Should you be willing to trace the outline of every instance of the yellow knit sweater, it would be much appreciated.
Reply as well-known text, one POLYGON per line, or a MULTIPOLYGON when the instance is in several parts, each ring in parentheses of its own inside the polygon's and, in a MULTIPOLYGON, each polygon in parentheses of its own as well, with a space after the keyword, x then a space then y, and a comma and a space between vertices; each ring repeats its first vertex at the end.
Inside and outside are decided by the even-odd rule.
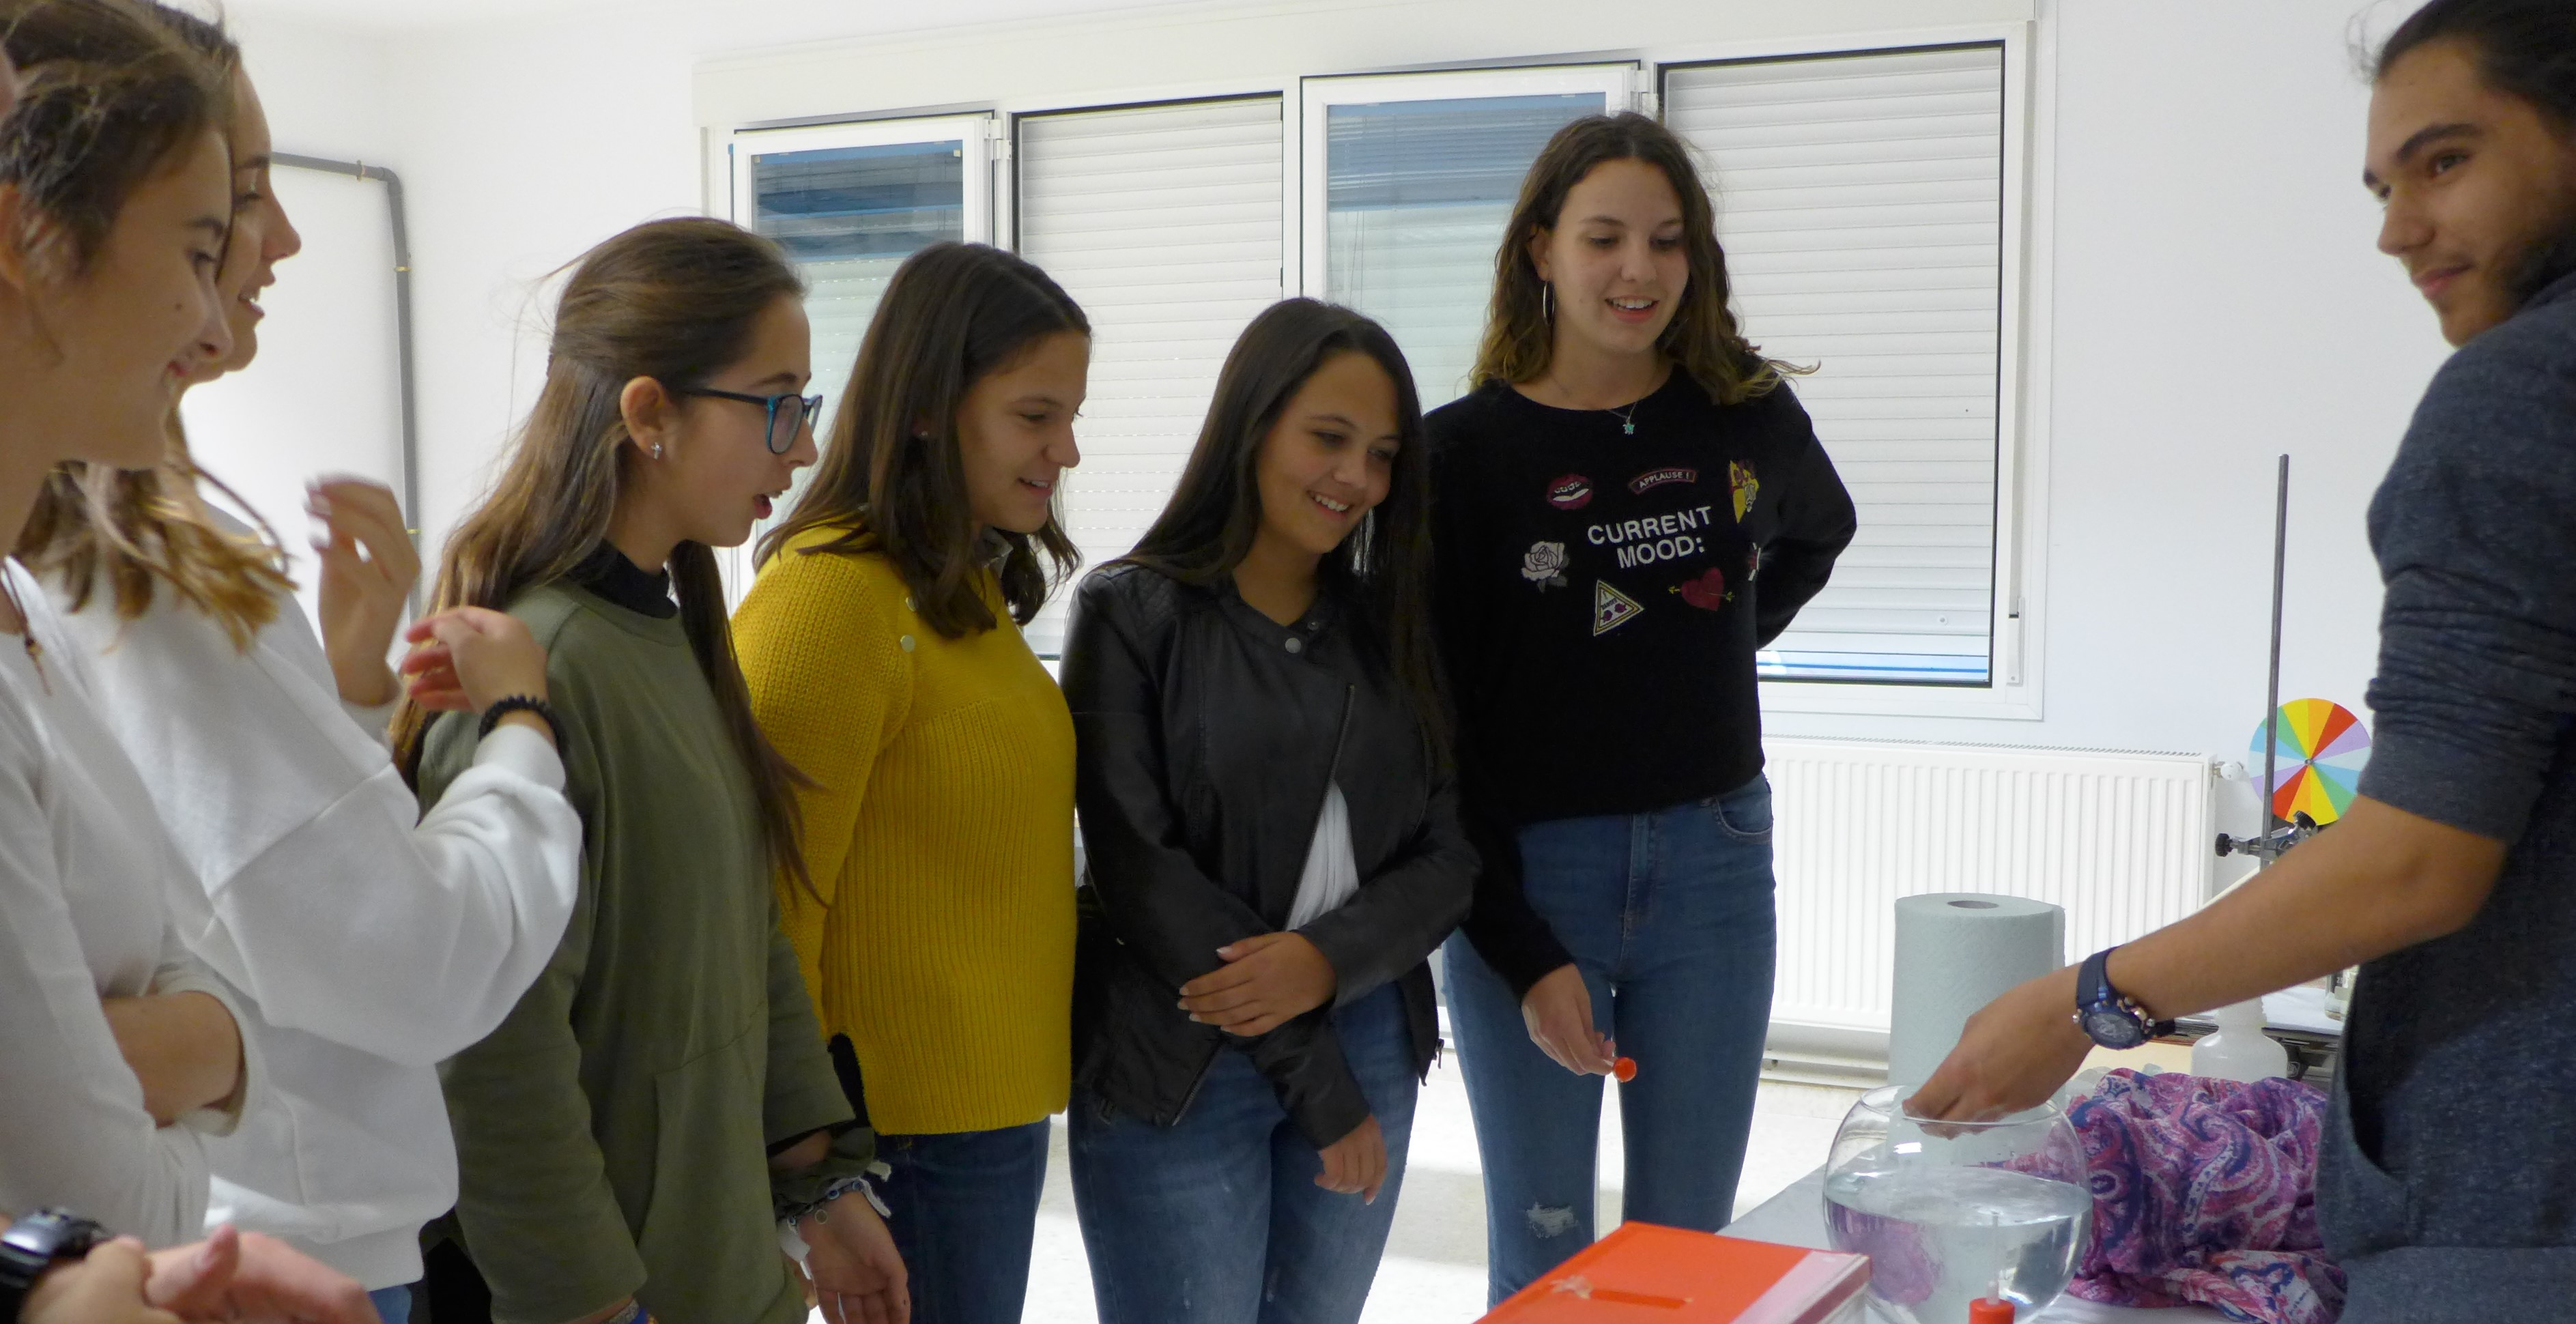
POLYGON ((826 1035, 847 1034, 858 1053, 871 1123, 887 1135, 953 1133, 1028 1124, 1063 1109, 1068 1099, 1075 920, 1073 862, 1074 734, 1065 700, 987 583, 998 626, 963 639, 947 640, 914 612, 903 580, 880 554, 802 554, 840 531, 803 533, 766 565, 733 620, 736 642, 758 720, 783 755, 818 785, 801 793, 804 855, 815 889, 779 879, 780 908, 826 1035))

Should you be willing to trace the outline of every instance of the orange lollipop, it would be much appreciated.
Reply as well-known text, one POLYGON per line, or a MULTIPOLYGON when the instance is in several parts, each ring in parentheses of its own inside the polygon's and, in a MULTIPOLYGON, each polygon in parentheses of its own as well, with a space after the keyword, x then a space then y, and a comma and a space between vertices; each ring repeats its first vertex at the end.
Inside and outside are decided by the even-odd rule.
POLYGON ((1614 1060, 1611 1074, 1621 1083, 1632 1081, 1637 1073, 1637 1066, 1633 1059, 1623 1056, 1614 1060))

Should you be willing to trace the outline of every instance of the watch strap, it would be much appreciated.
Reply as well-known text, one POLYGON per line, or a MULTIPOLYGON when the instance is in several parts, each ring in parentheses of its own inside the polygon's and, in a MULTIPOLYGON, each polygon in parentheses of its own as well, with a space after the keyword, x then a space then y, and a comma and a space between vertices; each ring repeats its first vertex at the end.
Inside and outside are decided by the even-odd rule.
POLYGON ((2116 1010, 2133 1018, 2149 1039, 2173 1034, 2177 1027, 2176 1021, 2151 1019, 2142 1005, 2116 988, 2107 974, 2107 960, 2116 947, 2104 949, 2087 958, 2080 966, 2076 994, 2076 1014, 2079 1025, 2086 1014, 2098 1010, 2116 1010))
POLYGON ((79 1259, 107 1237, 106 1229, 93 1221, 59 1208, 46 1208, 19 1219, 0 1232, 0 1324, 17 1324, 27 1296, 43 1273, 59 1261, 79 1259))

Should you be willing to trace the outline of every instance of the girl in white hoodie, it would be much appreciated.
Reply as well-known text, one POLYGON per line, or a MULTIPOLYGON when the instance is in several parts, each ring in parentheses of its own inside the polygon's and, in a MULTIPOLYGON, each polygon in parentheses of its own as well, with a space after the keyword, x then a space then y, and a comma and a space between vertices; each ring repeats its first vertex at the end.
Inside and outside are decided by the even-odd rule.
MULTIPOLYGON (((317 488, 324 647, 292 598, 274 546, 205 505, 183 447, 158 469, 131 475, 73 466, 55 474, 27 538, 90 686, 187 860, 172 906, 204 915, 184 935, 192 951, 240 993, 243 1037, 268 1062, 272 1089, 230 1136, 209 1144, 214 1192, 207 1218, 275 1235, 364 1283, 390 1324, 400 1324, 421 1271, 417 1230, 455 1202, 456 1161, 434 1065, 488 1034, 554 953, 574 901, 581 827, 565 799, 546 700, 545 654, 518 621, 497 612, 449 613, 412 631, 452 701, 480 711, 505 698, 536 702, 502 716, 470 770, 424 818, 380 741, 399 687, 386 662, 417 568, 399 509, 382 487, 347 481, 317 488)), ((193 47, 232 69, 232 224, 216 285, 224 326, 196 361, 192 384, 247 365, 257 349, 258 293, 301 242, 268 189, 269 126, 229 40, 204 21, 157 6, 153 16, 193 47)))

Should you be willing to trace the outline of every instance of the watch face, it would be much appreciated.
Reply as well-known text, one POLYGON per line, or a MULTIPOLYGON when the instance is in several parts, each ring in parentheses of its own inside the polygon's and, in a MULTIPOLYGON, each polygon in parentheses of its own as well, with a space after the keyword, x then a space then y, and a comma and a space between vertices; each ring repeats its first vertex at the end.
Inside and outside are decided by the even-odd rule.
POLYGON ((2134 1048, 2146 1042, 2147 1037, 2143 1027, 2132 1017, 2116 1009, 2102 1008, 2087 1008, 2083 1022, 2086 1032, 2097 1044, 2114 1049, 2134 1048))

